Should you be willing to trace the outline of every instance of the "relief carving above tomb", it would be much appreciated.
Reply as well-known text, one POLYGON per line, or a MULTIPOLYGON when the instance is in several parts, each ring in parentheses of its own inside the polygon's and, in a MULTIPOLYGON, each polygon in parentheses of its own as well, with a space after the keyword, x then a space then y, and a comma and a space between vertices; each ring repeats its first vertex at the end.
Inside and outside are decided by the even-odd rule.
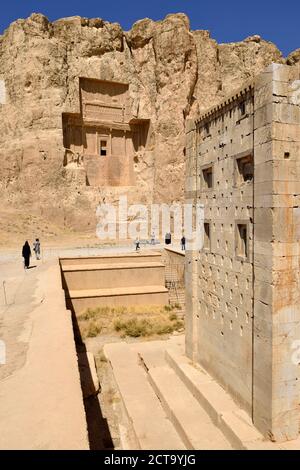
POLYGON ((63 113, 63 131, 65 154, 64 165, 67 169, 84 168, 86 175, 86 181, 88 186, 135 186, 134 161, 138 156, 145 149, 146 145, 150 121, 146 119, 138 119, 132 115, 128 84, 85 78, 79 78, 80 113, 63 113))

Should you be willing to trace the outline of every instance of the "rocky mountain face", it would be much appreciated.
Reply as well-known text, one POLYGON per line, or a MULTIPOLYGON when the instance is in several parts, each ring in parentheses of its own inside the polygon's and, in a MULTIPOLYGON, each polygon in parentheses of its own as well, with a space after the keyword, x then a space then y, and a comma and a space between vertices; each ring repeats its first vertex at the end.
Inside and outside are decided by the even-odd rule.
MULTIPOLYGON (((1 210, 24 215, 44 222, 48 220, 60 229, 95 230, 95 206, 102 200, 116 202, 119 194, 128 193, 130 201, 142 203, 179 201, 183 196, 184 170, 185 120, 221 100, 228 93, 259 72, 272 62, 285 62, 276 46, 256 36, 250 37, 239 43, 218 44, 206 30, 191 31, 188 18, 183 14, 172 14, 157 22, 147 19, 139 20, 127 33, 116 23, 112 24, 102 20, 76 17, 61 19, 52 23, 42 14, 33 14, 30 18, 13 22, 0 38, 0 153, 1 163, 0 178, 1 210), (64 155, 62 128, 62 112, 79 112, 78 77, 86 77, 128 83, 133 112, 140 119, 150 119, 151 123, 145 151, 135 158, 136 185, 130 188, 90 187, 73 171, 69 173, 63 165, 64 155)), ((300 60, 299 49, 286 60, 291 64, 300 60)), ((6 217, 6 227, 12 227, 10 218, 6 217)))

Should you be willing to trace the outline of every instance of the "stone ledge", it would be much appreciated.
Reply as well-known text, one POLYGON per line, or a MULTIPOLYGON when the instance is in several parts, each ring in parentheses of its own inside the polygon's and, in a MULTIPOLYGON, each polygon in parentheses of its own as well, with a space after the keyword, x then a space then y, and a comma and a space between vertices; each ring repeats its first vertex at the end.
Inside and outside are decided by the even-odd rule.
POLYGON ((128 270, 132 269, 155 268, 159 267, 163 268, 166 266, 162 263, 158 262, 150 262, 139 262, 135 263, 131 262, 124 263, 96 264, 97 263, 85 264, 69 265, 62 268, 63 272, 86 271, 114 270, 120 270, 124 269, 128 270))
POLYGON ((27 322, 31 324, 31 335, 26 339, 28 346, 25 365, 1 382, 0 419, 0 449, 38 450, 89 450, 87 426, 82 393, 70 310, 66 310, 63 293, 58 262, 50 262, 40 267, 22 282, 32 283, 35 275, 37 282, 34 295, 43 298, 38 304, 33 304, 31 296, 25 294, 23 302, 28 310, 27 322))
POLYGON ((148 370, 148 375, 150 383, 161 401, 162 405, 182 440, 188 449, 207 450, 231 450, 232 448, 225 436, 212 421, 208 414, 191 393, 187 390, 185 385, 174 371, 169 366, 153 367, 148 370))
POLYGON ((121 397, 136 438, 135 449, 150 449, 154 450, 173 449, 184 450, 185 447, 172 425, 165 415, 160 403, 147 380, 147 375, 143 367, 139 362, 138 356, 136 352, 132 351, 129 345, 125 343, 113 343, 104 345, 104 353, 111 365, 116 383, 118 387, 121 397))
POLYGON ((69 296, 71 299, 84 298, 105 297, 131 295, 147 294, 156 293, 168 293, 168 289, 160 285, 155 286, 145 286, 121 287, 115 288, 101 289, 73 290, 69 291, 69 296))
POLYGON ((300 439, 289 441, 283 443, 266 440, 260 432, 255 427, 249 415, 237 405, 227 392, 202 368, 196 365, 182 353, 171 349, 167 349, 165 355, 167 363, 171 366, 192 394, 206 411, 214 422, 228 439, 234 448, 242 450, 300 450, 300 439))

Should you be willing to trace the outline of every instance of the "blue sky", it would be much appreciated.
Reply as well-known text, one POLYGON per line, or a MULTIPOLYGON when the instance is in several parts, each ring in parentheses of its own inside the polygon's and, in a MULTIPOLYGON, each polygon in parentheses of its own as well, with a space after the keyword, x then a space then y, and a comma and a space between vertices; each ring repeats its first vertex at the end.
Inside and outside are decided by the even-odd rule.
POLYGON ((239 41, 250 35, 259 34, 265 39, 274 42, 282 51, 286 55, 293 50, 300 48, 300 0, 252 0, 248 1, 238 0, 112 0, 45 0, 40 1, 34 0, 9 0, 1 2, 0 33, 9 26, 11 22, 18 18, 25 18, 33 12, 40 12, 46 15, 51 20, 67 16, 78 15, 88 17, 99 17, 109 21, 118 21, 125 30, 129 29, 136 20, 147 17, 157 20, 164 18, 168 13, 185 12, 190 17, 192 29, 209 29, 212 35, 218 42, 228 42, 239 41))

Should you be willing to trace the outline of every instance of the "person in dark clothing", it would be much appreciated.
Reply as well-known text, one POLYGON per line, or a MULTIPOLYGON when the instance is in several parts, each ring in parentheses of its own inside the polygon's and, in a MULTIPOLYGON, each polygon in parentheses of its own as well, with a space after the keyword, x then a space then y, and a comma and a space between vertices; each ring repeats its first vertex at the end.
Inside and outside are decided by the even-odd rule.
POLYGON ((169 232, 165 234, 165 244, 171 244, 171 233, 169 232))
POLYGON ((23 246, 22 251, 22 255, 24 259, 24 265, 25 269, 27 269, 29 268, 31 253, 30 245, 29 244, 27 240, 23 246))
POLYGON ((181 246, 182 250, 185 250, 185 246, 186 240, 184 234, 181 239, 181 246))

